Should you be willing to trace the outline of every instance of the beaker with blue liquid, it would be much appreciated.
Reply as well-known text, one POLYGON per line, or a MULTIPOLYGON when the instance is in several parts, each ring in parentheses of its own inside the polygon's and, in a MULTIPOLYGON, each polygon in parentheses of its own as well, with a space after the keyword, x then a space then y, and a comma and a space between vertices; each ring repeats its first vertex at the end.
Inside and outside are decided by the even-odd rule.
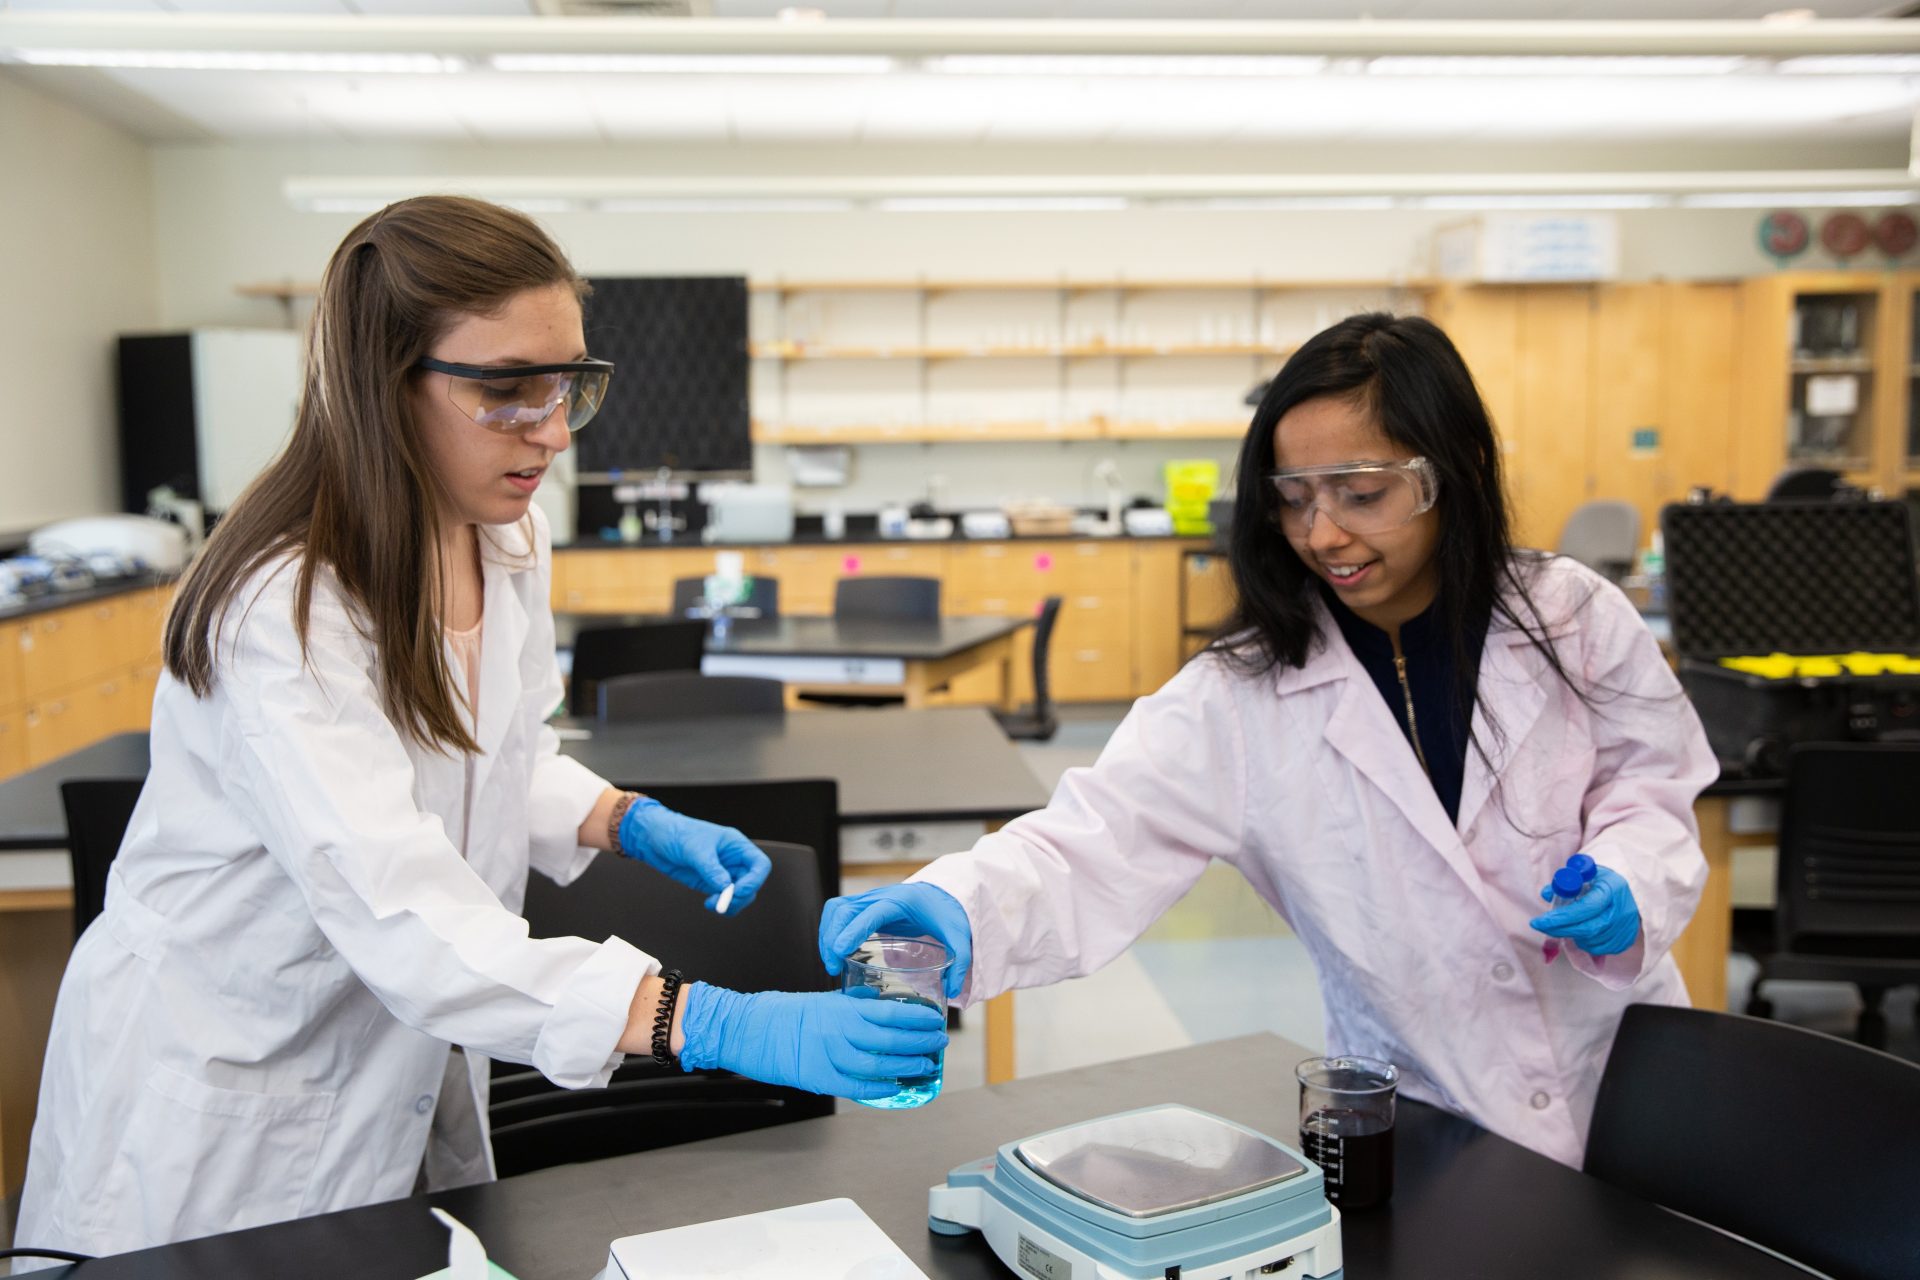
MULTIPOLYGON (((842 988, 850 993, 922 1005, 945 1012, 945 982, 952 959, 944 946, 929 939, 877 934, 868 939, 846 959, 842 988)), ((884 1109, 907 1109, 925 1105, 939 1095, 943 1082, 944 1051, 934 1056, 934 1070, 930 1075, 899 1079, 899 1092, 876 1100, 859 1099, 862 1105, 884 1109)))

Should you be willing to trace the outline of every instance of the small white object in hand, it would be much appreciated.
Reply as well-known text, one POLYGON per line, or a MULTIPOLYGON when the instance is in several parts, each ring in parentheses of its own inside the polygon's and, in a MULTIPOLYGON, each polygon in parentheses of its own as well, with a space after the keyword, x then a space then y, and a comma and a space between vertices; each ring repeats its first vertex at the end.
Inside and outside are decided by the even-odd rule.
POLYGON ((717 914, 726 914, 731 904, 734 894, 734 885, 730 882, 721 892, 715 904, 714 909, 717 914))

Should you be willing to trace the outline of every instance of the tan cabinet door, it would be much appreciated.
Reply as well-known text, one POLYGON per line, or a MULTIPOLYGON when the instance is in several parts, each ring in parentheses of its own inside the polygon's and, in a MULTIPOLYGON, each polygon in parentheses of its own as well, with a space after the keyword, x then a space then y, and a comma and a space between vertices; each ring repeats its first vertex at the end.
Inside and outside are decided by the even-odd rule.
POLYGON ((22 650, 26 627, 24 623, 0 624, 0 711, 16 708, 26 700, 22 670, 22 650))
POLYGON ((29 767, 29 755, 24 712, 0 712, 0 779, 10 777, 23 771, 29 767))

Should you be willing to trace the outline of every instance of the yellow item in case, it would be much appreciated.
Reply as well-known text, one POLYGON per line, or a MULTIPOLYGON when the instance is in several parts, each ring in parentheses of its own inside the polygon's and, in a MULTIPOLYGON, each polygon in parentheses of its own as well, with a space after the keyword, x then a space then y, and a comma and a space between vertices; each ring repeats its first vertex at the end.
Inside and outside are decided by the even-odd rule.
POLYGON ((1791 655, 1777 652, 1769 655, 1722 658, 1719 665, 1733 670, 1771 680, 1834 677, 1843 674, 1866 677, 1920 674, 1920 655, 1856 652, 1840 655, 1791 655))
POLYGON ((1218 461, 1207 459, 1191 460, 1169 460, 1162 466, 1167 495, 1165 505, 1173 522, 1174 532, 1181 535, 1206 535, 1212 531, 1208 508, 1218 489, 1220 478, 1220 467, 1218 461))

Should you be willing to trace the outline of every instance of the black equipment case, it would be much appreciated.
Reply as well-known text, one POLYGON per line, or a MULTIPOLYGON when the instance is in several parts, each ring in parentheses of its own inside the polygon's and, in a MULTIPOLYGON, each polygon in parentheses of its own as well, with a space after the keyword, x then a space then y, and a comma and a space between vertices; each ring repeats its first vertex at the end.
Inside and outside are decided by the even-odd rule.
POLYGON ((1721 658, 1866 654, 1920 655, 1920 579, 1908 506, 1899 502, 1840 501, 1745 504, 1718 502, 1668 505, 1661 516, 1670 617, 1680 676, 1718 756, 1762 777, 1784 775, 1786 749, 1804 741, 1920 740, 1920 675, 1886 670, 1875 660, 1827 665, 1835 674, 1773 677, 1728 668, 1721 658))

